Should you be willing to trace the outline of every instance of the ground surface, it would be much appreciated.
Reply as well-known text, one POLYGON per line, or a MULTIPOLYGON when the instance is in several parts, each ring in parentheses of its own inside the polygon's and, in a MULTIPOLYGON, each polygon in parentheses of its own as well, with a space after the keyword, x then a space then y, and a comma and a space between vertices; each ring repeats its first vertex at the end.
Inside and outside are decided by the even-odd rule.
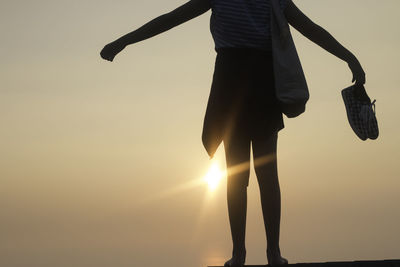
MULTIPOLYGON (((336 262, 314 263, 303 263, 291 264, 287 265, 288 267, 292 266, 299 267, 400 267, 400 260, 384 260, 382 261, 364 261, 342 262, 336 262)), ((247 265, 244 267, 265 267, 269 265, 267 265, 247 265)), ((211 267, 221 267, 219 266, 208 266, 211 267)))

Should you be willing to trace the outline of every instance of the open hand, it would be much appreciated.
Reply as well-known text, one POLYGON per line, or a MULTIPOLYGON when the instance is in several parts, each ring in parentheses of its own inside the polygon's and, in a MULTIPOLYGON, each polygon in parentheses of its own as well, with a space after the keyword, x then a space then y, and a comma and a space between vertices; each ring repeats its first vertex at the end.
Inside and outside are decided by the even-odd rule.
POLYGON ((113 42, 108 44, 104 47, 100 53, 100 54, 102 58, 111 62, 112 62, 115 56, 122 51, 125 47, 126 46, 122 44, 119 42, 115 41, 113 42))
POLYGON ((353 59, 348 62, 348 64, 351 70, 353 75, 352 82, 354 82, 358 85, 362 85, 365 84, 365 73, 358 60, 354 57, 353 59))

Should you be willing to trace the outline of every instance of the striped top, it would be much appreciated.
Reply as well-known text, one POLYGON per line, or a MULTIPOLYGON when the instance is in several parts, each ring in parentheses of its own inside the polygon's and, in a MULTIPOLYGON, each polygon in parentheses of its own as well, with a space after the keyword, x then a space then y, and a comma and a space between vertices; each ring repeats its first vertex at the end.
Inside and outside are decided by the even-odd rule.
MULTIPOLYGON (((226 47, 245 48, 254 48, 266 50, 271 50, 270 18, 271 0, 210 0, 212 12, 210 24, 210 28, 215 44, 215 49, 226 47)), ((281 9, 284 10, 289 0, 279 0, 281 9)))

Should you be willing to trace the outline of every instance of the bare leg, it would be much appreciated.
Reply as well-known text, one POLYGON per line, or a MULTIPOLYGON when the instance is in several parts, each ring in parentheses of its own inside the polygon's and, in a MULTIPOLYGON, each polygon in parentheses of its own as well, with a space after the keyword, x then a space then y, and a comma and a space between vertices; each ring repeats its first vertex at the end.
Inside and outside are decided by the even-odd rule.
POLYGON ((224 264, 227 266, 243 266, 245 261, 246 252, 245 245, 245 232, 246 222, 247 200, 247 187, 249 175, 250 141, 243 138, 236 137, 232 137, 229 142, 224 142, 226 159, 228 171, 227 194, 228 210, 233 246, 232 258, 224 264))
POLYGON ((276 155, 277 141, 277 134, 275 134, 268 139, 262 140, 253 140, 253 147, 255 171, 256 173, 259 185, 264 222, 267 239, 267 257, 270 265, 278 265, 287 264, 287 260, 281 257, 279 242, 281 207, 281 197, 277 171, 277 159, 276 155))

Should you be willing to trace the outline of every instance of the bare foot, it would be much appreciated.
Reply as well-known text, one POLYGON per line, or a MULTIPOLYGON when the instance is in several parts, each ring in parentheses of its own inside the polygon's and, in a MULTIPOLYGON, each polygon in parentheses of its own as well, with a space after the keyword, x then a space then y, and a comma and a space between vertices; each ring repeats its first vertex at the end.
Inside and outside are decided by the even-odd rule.
POLYGON ((224 267, 243 267, 245 262, 246 255, 246 251, 242 251, 244 252, 237 253, 233 253, 233 255, 231 259, 226 262, 225 261, 224 267))

